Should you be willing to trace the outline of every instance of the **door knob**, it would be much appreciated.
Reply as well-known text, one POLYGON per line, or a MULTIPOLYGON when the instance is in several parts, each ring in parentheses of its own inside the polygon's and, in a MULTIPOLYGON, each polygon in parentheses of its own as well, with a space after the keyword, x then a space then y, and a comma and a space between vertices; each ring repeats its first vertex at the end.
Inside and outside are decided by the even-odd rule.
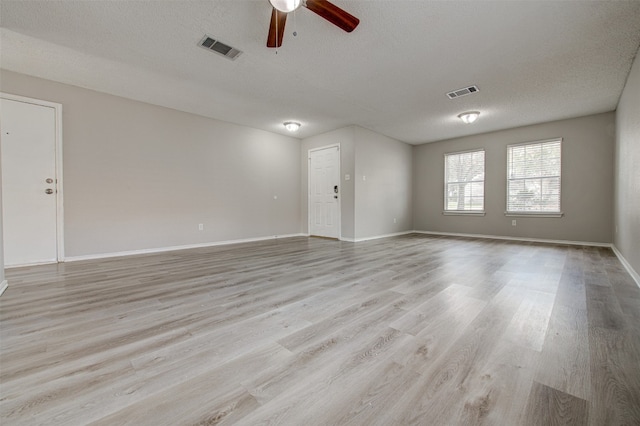
POLYGON ((47 188, 45 191, 46 194, 51 194, 53 193, 53 189, 47 188))
POLYGON ((49 184, 53 183, 53 179, 52 178, 48 178, 44 181, 49 184))

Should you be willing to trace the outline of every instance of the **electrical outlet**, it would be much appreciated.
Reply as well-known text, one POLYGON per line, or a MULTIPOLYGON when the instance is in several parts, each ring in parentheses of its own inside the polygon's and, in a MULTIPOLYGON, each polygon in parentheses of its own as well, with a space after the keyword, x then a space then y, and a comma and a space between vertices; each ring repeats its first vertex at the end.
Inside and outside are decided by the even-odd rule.
POLYGON ((512 221, 512 226, 516 227, 514 226, 516 226, 516 221, 514 218, 512 221))
POLYGON ((204 230, 204 226, 201 222, 198 226, 199 231, 203 231, 204 230))

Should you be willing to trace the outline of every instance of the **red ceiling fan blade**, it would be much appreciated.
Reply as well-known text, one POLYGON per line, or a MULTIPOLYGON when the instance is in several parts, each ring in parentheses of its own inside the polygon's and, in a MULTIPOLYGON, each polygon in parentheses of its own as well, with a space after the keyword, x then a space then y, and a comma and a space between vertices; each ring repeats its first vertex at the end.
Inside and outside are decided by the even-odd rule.
POLYGON ((359 19, 326 0, 306 0, 305 7, 325 19, 347 32, 352 32, 359 24, 359 19))
POLYGON ((267 47, 273 48, 280 47, 282 43, 287 15, 287 13, 281 12, 274 8, 273 7, 271 18, 267 42, 267 47))

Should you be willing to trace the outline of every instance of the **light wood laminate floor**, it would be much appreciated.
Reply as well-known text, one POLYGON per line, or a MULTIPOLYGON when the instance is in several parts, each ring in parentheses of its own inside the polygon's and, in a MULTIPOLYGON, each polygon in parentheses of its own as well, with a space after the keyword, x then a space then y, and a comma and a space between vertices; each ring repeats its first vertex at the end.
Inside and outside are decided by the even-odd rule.
POLYGON ((230 424, 253 425, 636 425, 640 425, 640 291, 610 249, 412 235, 354 244, 314 238, 299 238, 7 270, 10 287, 0 299, 0 422, 4 425, 189 425, 230 424))

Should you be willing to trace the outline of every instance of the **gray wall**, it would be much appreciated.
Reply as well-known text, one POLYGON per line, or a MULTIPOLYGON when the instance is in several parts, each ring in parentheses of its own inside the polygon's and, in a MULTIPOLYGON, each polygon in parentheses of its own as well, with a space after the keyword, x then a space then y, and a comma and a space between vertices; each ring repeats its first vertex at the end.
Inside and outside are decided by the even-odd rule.
POLYGON ((354 178, 355 184, 355 210, 356 240, 412 230, 413 229, 412 210, 412 157, 413 147, 409 145, 357 126, 355 132, 356 149, 354 178))
POLYGON ((63 104, 63 128, 65 253, 67 257, 159 248, 300 233, 300 140, 67 85, 31 77, 3 70, 0 76, 0 91, 63 104), (198 231, 198 223, 204 224, 204 231, 198 231))
POLYGON ((422 231, 472 234, 604 243, 612 242, 615 113, 606 113, 596 115, 529 126, 416 146, 414 150, 414 229, 422 231), (563 218, 506 217, 506 148, 508 144, 548 139, 563 137, 562 154, 562 187, 561 204, 564 214, 563 218), (468 150, 478 148, 485 148, 485 203, 486 217, 443 216, 443 186, 444 172, 443 157, 445 153, 468 150), (512 219, 517 219, 517 227, 511 225, 512 219))
POLYGON ((614 243, 616 247, 622 254, 637 274, 640 274, 640 57, 636 57, 617 108, 616 133, 616 164, 615 187, 615 230, 614 243))
POLYGON ((355 168, 355 125, 343 128, 312 137, 303 140, 300 156, 301 172, 300 219, 304 233, 308 233, 308 184, 308 167, 309 163, 308 150, 336 144, 340 144, 341 178, 340 199, 341 219, 341 237, 348 239, 353 239, 355 235, 355 188, 353 178, 345 181, 345 175, 349 174, 352 178, 355 168))

